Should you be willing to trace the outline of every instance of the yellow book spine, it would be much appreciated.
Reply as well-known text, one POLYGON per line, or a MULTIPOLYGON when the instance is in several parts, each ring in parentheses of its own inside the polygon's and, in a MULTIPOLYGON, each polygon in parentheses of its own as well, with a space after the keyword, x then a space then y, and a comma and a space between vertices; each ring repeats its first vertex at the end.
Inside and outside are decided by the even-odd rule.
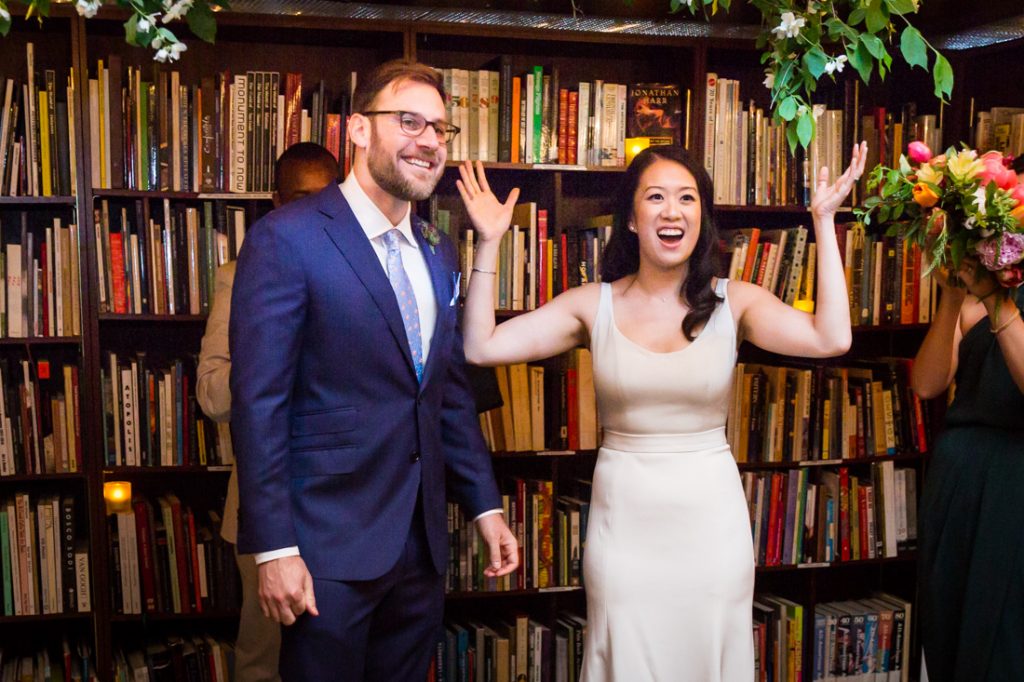
POLYGON ((45 90, 40 90, 38 94, 39 136, 42 185, 42 196, 52 196, 52 170, 50 159, 49 113, 47 94, 45 90))

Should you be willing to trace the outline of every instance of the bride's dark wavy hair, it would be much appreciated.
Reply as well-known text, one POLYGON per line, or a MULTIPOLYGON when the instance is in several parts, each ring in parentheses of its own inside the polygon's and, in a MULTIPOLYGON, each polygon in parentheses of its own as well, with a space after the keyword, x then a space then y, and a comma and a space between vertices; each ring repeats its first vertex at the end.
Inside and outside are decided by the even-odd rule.
POLYGON ((690 308, 683 321, 682 328, 687 340, 694 341, 696 331, 708 320, 716 305, 722 300, 711 287, 711 281, 718 269, 718 235, 713 215, 714 211, 712 182, 702 164, 695 161, 679 146, 656 146, 646 148, 637 155, 628 168, 614 198, 612 234, 602 254, 601 275, 603 281, 610 282, 638 271, 640 258, 638 235, 627 228, 634 211, 634 198, 642 173, 657 160, 667 160, 677 163, 687 169, 695 178, 701 202, 701 222, 698 240, 688 261, 688 271, 680 291, 690 308))

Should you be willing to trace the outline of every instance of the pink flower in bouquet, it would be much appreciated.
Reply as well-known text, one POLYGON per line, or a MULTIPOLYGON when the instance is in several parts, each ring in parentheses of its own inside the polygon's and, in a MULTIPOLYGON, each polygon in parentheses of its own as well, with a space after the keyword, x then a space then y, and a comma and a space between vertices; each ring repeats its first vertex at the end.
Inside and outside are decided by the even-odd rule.
POLYGON ((997 271, 1019 263, 1024 256, 1024 234, 1007 232, 1000 236, 990 237, 977 243, 975 249, 979 256, 980 261, 988 270, 997 271))
POLYGON ((1017 201, 1019 205, 1024 205, 1024 184, 1017 184, 1014 188, 1010 196, 1017 201))
POLYGON ((994 181, 999 188, 1004 189, 1010 189, 1017 185, 1017 181, 1016 174, 1004 164, 1003 155, 997 151, 989 151, 982 155, 980 159, 984 165, 983 169, 977 174, 981 181, 981 186, 986 186, 990 181, 994 181))
POLYGON ((909 144, 908 151, 908 155, 911 161, 918 164, 928 162, 932 157, 932 152, 925 143, 918 141, 914 141, 909 144))
POLYGON ((1018 264, 993 273, 1003 287, 1012 288, 1019 286, 1024 282, 1024 270, 1018 264))

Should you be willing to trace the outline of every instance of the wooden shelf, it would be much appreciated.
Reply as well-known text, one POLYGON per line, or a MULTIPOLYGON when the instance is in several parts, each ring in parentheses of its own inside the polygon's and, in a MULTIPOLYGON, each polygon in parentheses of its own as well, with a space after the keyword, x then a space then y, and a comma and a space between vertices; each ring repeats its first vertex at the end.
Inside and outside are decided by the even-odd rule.
POLYGON ((905 454, 875 456, 871 457, 830 460, 819 460, 792 462, 745 462, 736 464, 741 471, 751 471, 777 469, 816 468, 825 468, 860 465, 891 461, 898 463, 903 462, 917 462, 922 460, 924 456, 918 453, 903 453, 905 454))
POLYGON ((491 456, 496 459, 502 459, 506 460, 517 459, 524 459, 533 460, 547 458, 567 458, 585 456, 595 456, 598 450, 545 450, 543 451, 501 451, 491 452, 491 456))
POLYGON ((220 476, 231 473, 231 465, 214 465, 210 466, 192 465, 182 466, 133 466, 103 467, 103 473, 104 477, 136 477, 178 475, 215 475, 220 476))
POLYGON ((197 200, 239 200, 268 201, 272 200, 272 193, 212 193, 176 191, 152 191, 121 189, 94 189, 92 193, 93 198, 123 198, 146 199, 197 200))
POLYGON ((583 586, 568 586, 566 587, 556 587, 539 589, 535 588, 522 590, 496 591, 480 591, 458 592, 450 592, 445 595, 446 599, 466 600, 494 598, 506 598, 538 596, 556 594, 579 593, 583 592, 583 586))
POLYGON ((45 197, 27 196, 0 196, 0 206, 17 206, 22 205, 26 206, 51 205, 58 205, 73 206, 76 202, 76 197, 70 196, 45 197))
POLYGON ((234 620, 240 618, 240 611, 236 610, 225 611, 221 610, 187 613, 156 613, 134 614, 112 614, 110 618, 112 623, 136 623, 149 621, 154 622, 192 621, 201 620, 234 620))
POLYGON ((931 323, 911 323, 909 324, 868 325, 857 325, 852 327, 853 333, 857 334, 880 333, 907 332, 925 332, 929 327, 931 323))
MULTIPOLYGON (((715 211, 727 213, 768 213, 801 215, 810 217, 810 207, 802 205, 721 205, 715 204, 715 211)), ((853 207, 841 207, 837 212, 837 217, 845 217, 852 216, 853 212, 853 207)))
POLYGON ((898 557, 866 559, 851 561, 826 562, 806 564, 771 566, 757 566, 755 570, 759 573, 771 573, 791 571, 800 571, 877 566, 889 564, 903 564, 912 563, 917 560, 916 552, 910 551, 896 556, 898 557))
POLYGON ((66 481, 70 480, 77 481, 81 481, 85 479, 85 473, 81 472, 73 473, 55 473, 33 474, 19 474, 7 476, 0 476, 0 484, 7 483, 18 483, 56 481, 66 481))
POLYGON ((92 612, 80 613, 64 613, 40 615, 4 616, 0 616, 0 625, 22 625, 30 623, 41 623, 59 621, 76 621, 90 619, 94 616, 92 612))
POLYGON ((77 345, 82 343, 82 336, 43 336, 41 337, 4 337, 0 338, 0 345, 77 345))
POLYGON ((163 323, 186 322, 206 322, 207 315, 202 314, 198 315, 184 314, 166 315, 144 314, 131 314, 101 313, 98 318, 102 322, 117 322, 146 323, 150 322, 163 323))
MULTIPOLYGON (((483 162, 484 168, 488 170, 528 171, 549 172, 588 172, 611 173, 625 173, 626 167, 622 166, 613 167, 561 164, 538 164, 495 162, 483 162)), ((446 169, 455 169, 462 165, 463 161, 454 161, 448 160, 445 164, 446 169)))

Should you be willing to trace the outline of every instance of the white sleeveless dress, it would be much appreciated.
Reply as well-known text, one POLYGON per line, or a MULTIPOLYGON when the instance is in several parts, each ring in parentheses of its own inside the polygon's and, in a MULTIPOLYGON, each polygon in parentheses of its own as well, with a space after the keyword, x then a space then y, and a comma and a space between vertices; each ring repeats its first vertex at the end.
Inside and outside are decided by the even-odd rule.
MULTIPOLYGON (((582 682, 753 681, 754 671, 752 620, 754 565, 750 521, 738 471, 724 434, 736 357, 736 332, 727 298, 719 304, 696 339, 680 352, 652 353, 621 334, 614 321, 611 284, 601 285, 600 303, 591 337, 597 403, 604 435, 595 470, 584 558, 584 573, 588 614, 582 682)), ((718 280, 717 293, 725 298, 727 280, 718 280)))

